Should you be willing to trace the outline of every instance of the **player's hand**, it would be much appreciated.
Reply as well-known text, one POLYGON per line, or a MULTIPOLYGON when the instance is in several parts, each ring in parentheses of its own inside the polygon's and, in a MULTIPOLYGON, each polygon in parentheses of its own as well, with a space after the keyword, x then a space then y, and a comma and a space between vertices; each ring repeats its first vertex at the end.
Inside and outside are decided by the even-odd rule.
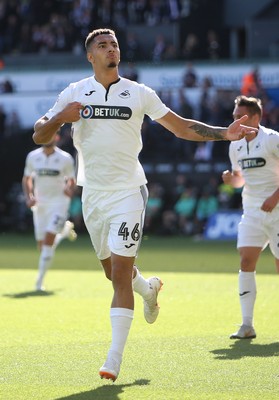
POLYGON ((73 189, 69 187, 65 187, 64 192, 65 195, 71 198, 72 198, 74 193, 73 189))
POLYGON ((233 174, 228 170, 225 170, 222 175, 222 179, 224 183, 230 185, 231 183, 232 178, 233 174))
POLYGON ((278 202, 277 197, 273 195, 269 197, 262 203, 261 210, 265 212, 272 212, 275 207, 277 206, 278 202))
POLYGON ((28 208, 32 208, 34 205, 35 207, 36 201, 37 200, 33 197, 26 199, 26 204, 28 208))
POLYGON ((77 122, 80 118, 80 111, 85 107, 79 102, 70 102, 59 114, 58 112, 57 117, 61 119, 63 122, 64 123, 68 123, 77 122))
POLYGON ((227 129, 226 138, 227 139, 231 141, 239 140, 247 136, 254 136, 257 134, 258 130, 257 128, 246 126, 242 124, 248 119, 248 115, 245 115, 240 118, 232 122, 227 129))

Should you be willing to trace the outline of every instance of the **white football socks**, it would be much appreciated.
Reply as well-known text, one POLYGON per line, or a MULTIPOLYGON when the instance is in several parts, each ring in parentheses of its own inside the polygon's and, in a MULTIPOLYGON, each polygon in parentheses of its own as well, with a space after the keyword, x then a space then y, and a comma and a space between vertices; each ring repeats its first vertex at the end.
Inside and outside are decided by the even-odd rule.
POLYGON ((132 283, 133 290, 137 293, 141 295, 144 299, 150 297, 150 286, 148 281, 144 278, 136 267, 135 267, 137 272, 136 276, 133 278, 132 283))
POLYGON ((64 238, 64 237, 61 233, 57 233, 59 234, 56 234, 52 248, 53 247, 55 250, 57 247, 64 238))
POLYGON ((46 272, 51 265, 54 254, 54 250, 52 246, 49 246, 43 245, 42 248, 39 261, 38 275, 36 285, 36 289, 40 290, 41 289, 42 289, 43 280, 46 273, 46 272))
POLYGON ((256 272, 247 272, 239 271, 239 294, 242 316, 242 322, 244 325, 253 326, 253 321, 254 307, 256 299, 256 272))
POLYGON ((112 331, 112 341, 108 356, 114 358, 117 362, 121 363, 125 345, 127 340, 130 329, 134 315, 134 311, 130 309, 122 308, 110 308, 110 315, 112 331))

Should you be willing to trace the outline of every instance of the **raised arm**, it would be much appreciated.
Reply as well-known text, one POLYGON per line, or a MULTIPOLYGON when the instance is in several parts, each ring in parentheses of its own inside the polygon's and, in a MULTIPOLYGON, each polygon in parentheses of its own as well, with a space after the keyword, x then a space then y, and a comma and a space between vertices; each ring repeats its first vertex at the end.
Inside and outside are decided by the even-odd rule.
POLYGON ((247 135, 254 133, 258 129, 241 125, 247 120, 248 116, 244 116, 236 120, 228 127, 220 127, 208 125, 198 121, 183 118, 172 111, 170 111, 164 116, 156 121, 159 123, 179 138, 192 141, 212 141, 228 140, 232 141, 240 139, 247 135))
POLYGON ((53 138, 57 131, 66 123, 70 123, 78 121, 80 118, 80 111, 83 107, 81 103, 77 102, 72 102, 67 105, 64 109, 49 119, 45 116, 36 121, 34 126, 34 130, 33 139, 36 144, 45 144, 50 142, 53 138))

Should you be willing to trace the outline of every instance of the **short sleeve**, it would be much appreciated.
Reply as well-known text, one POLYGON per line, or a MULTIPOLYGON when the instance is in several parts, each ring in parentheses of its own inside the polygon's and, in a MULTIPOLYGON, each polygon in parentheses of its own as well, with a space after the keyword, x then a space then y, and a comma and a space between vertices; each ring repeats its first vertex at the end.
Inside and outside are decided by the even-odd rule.
POLYGON ((24 171, 23 175, 26 176, 31 176, 33 172, 33 169, 31 160, 31 156, 32 155, 28 154, 26 159, 24 171))
POLYGON ((237 142, 232 142, 229 147, 229 156, 231 164, 231 167, 233 171, 241 171, 241 167, 239 165, 236 155, 236 150, 235 143, 237 142))
POLYGON ((270 131, 270 133, 268 133, 267 148, 269 153, 273 155, 275 158, 279 159, 279 133, 275 131, 270 131))
POLYGON ((71 85, 70 85, 66 88, 59 94, 57 99, 54 105, 51 109, 49 109, 45 115, 48 119, 50 119, 55 115, 61 111, 65 108, 67 104, 71 102, 71 85))
POLYGON ((149 116, 152 120, 156 120, 160 118, 161 118, 168 113, 170 109, 165 105, 159 97, 154 90, 144 85, 140 85, 142 86, 142 90, 144 90, 144 113, 149 116))

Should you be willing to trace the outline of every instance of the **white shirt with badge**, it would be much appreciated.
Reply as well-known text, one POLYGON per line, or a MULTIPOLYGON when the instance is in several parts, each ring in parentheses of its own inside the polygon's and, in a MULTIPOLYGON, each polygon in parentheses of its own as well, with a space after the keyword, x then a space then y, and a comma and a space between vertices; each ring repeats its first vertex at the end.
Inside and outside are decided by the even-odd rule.
POLYGON ((169 110, 153 90, 142 84, 122 78, 111 84, 107 91, 93 76, 71 84, 65 90, 61 92, 55 105, 45 115, 49 119, 62 110, 69 102, 79 101, 84 107, 79 121, 73 124, 73 140, 78 153, 78 171, 77 184, 93 190, 117 190, 128 189, 140 186, 147 182, 144 171, 138 159, 139 154, 142 148, 141 128, 145 114, 153 120, 163 117, 169 110))
POLYGON ((70 154, 56 147, 54 152, 50 155, 46 155, 43 150, 43 146, 37 149, 32 151, 27 155, 24 172, 24 176, 31 176, 34 181, 34 193, 38 204, 56 204, 69 202, 70 198, 64 194, 65 183, 65 179, 71 178, 75 178, 74 160, 70 154))
POLYGON ((279 133, 273 130, 260 126, 257 136, 248 143, 245 138, 230 144, 229 154, 232 166, 232 170, 237 171, 241 171, 242 175, 245 179, 245 183, 242 194, 244 208, 249 207, 260 207, 265 199, 273 193, 279 188, 279 133))

